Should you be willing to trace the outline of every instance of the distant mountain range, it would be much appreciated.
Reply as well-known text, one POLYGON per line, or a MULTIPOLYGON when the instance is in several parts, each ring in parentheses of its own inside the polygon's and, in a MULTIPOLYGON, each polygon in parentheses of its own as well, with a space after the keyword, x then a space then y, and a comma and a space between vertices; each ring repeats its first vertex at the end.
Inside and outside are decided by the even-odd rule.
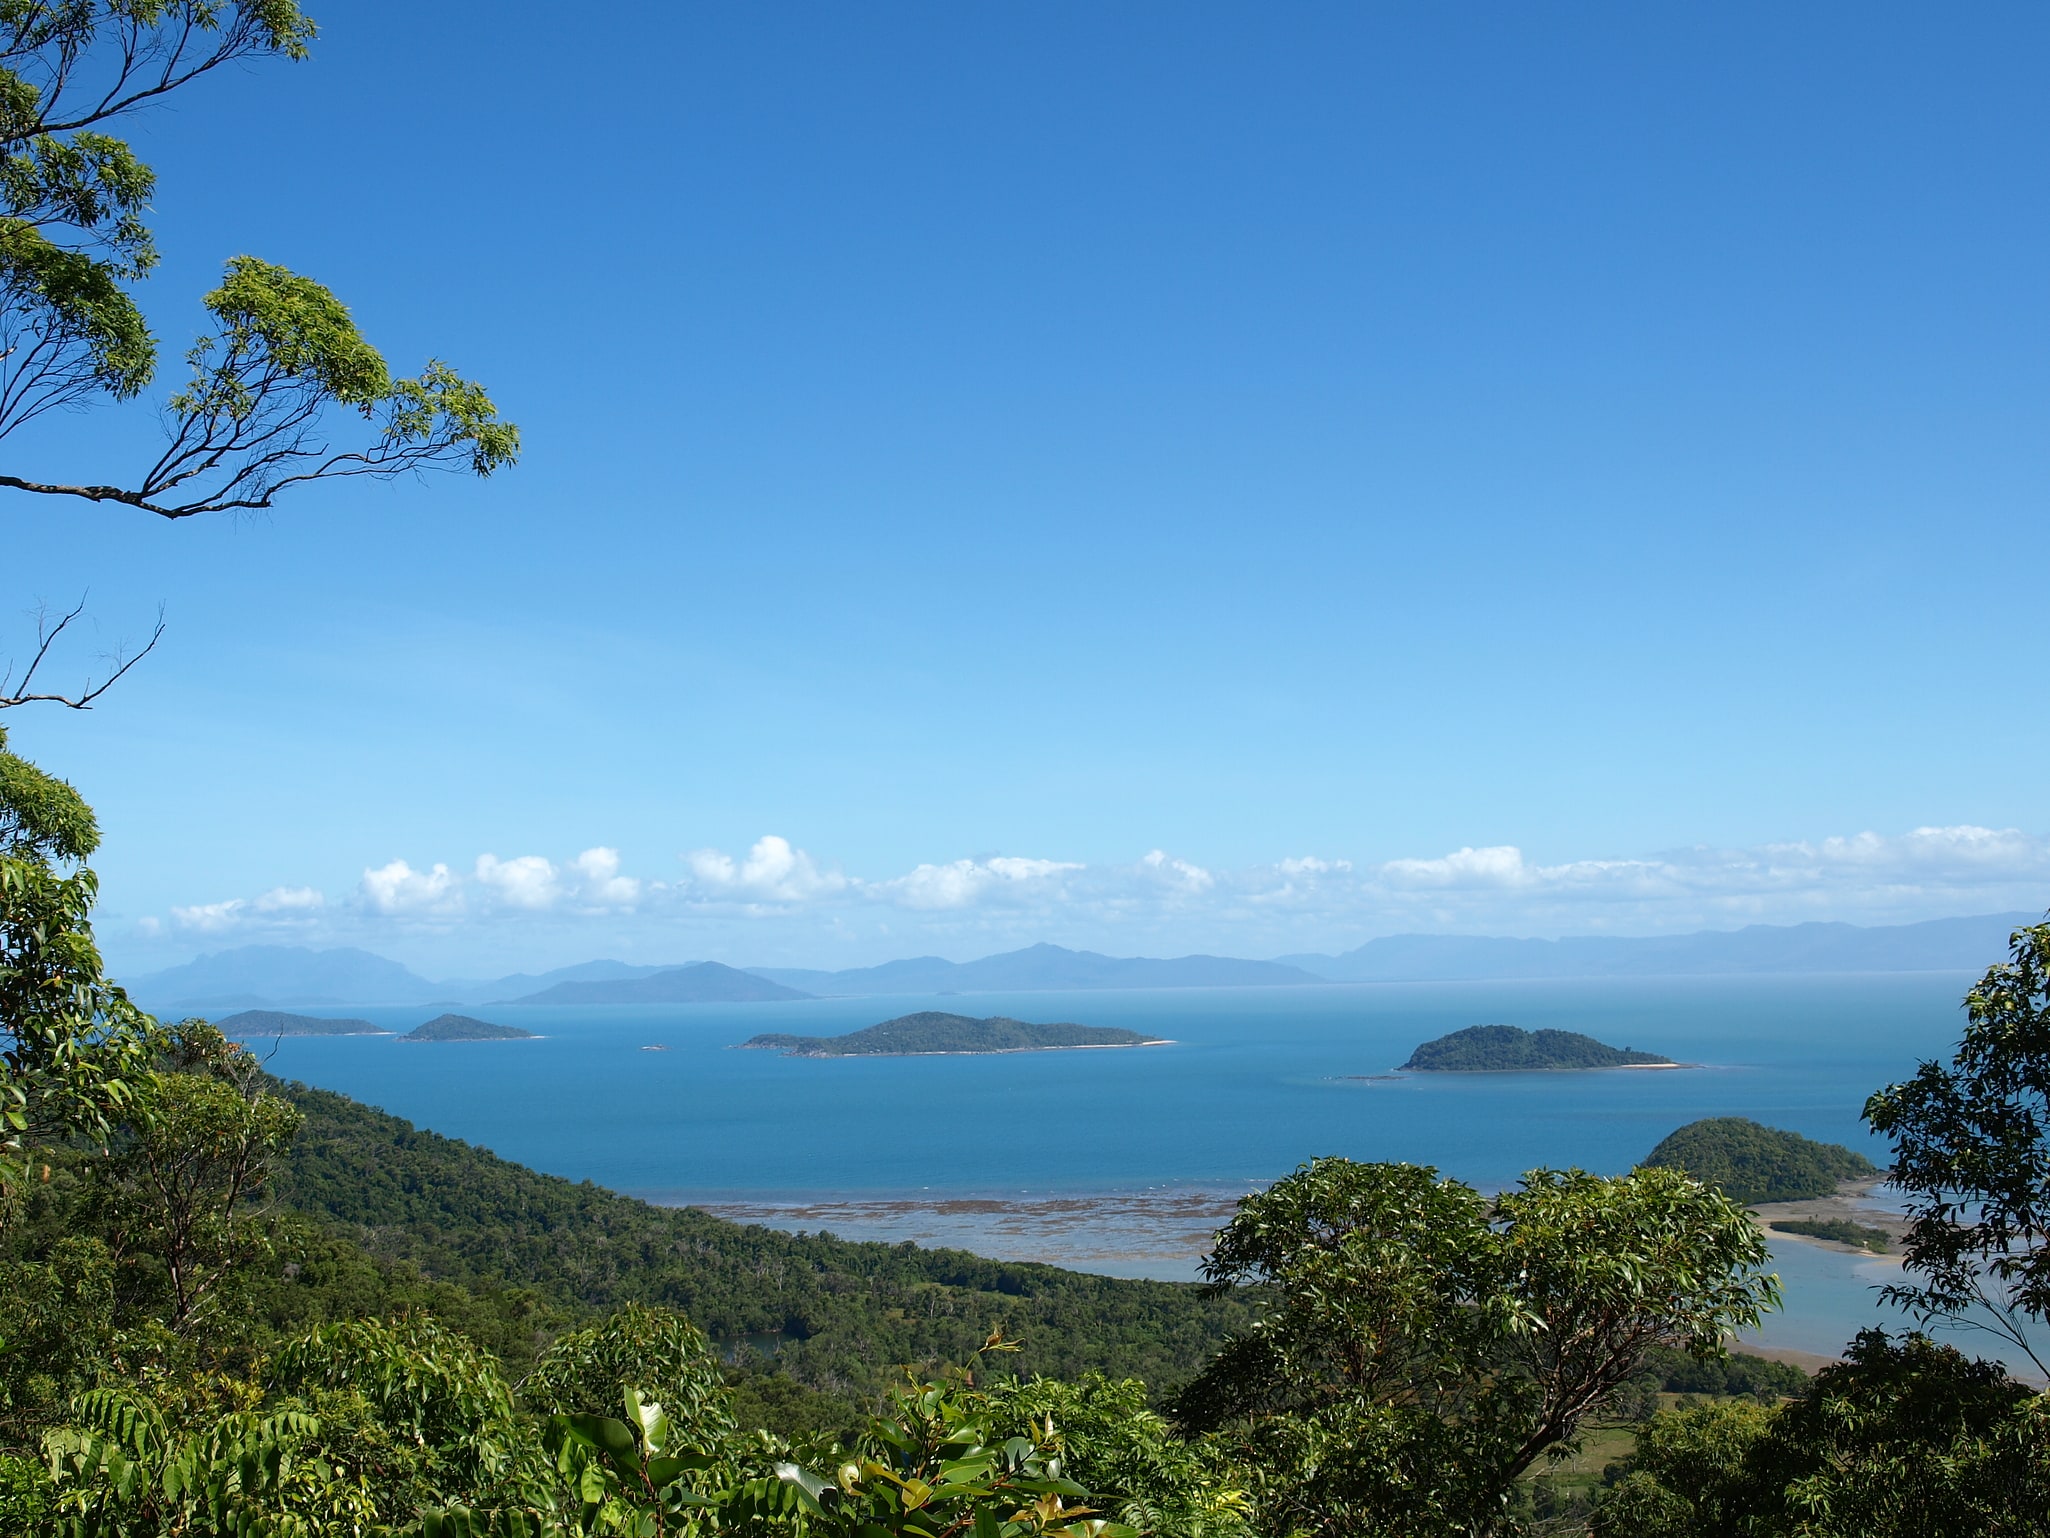
POLYGON ((739 970, 712 962, 704 962, 627 979, 563 982, 536 993, 507 1001, 516 1004, 558 1005, 587 1005, 640 1003, 757 1002, 815 997, 756 973, 739 970))
POLYGON ((807 997, 1149 988, 1307 985, 1325 982, 1508 980, 1671 975, 1929 971, 1979 972, 2004 955, 2011 930, 2038 919, 2034 913, 2010 913, 1877 927, 1816 923, 1638 938, 1594 937, 1542 940, 1471 936, 1401 935, 1377 939, 1338 955, 1299 954, 1266 961, 1199 955, 1171 959, 1119 958, 1047 944, 961 963, 929 956, 840 971, 769 967, 737 969, 714 963, 632 964, 607 960, 488 980, 429 981, 396 962, 359 949, 247 946, 205 955, 190 963, 129 980, 130 994, 146 1007, 164 1014, 312 1006, 743 1002, 807 997))
POLYGON ((146 1007, 162 1012, 273 1008, 286 1005, 325 1007, 374 1005, 483 1004, 523 997, 557 984, 633 979, 689 965, 637 965, 608 960, 592 961, 537 974, 520 973, 488 980, 432 981, 391 960, 354 947, 320 950, 292 946, 252 945, 204 955, 189 963, 127 981, 130 994, 146 1007))
POLYGON ((1297 985, 1328 980, 1292 964, 1196 955, 1167 960, 1113 957, 1044 944, 961 964, 930 956, 890 962, 878 966, 832 972, 782 968, 752 968, 757 975, 820 995, 868 995, 917 993, 1297 985))
POLYGON ((1982 970, 2004 956, 2011 931, 2040 919, 2037 914, 2011 913, 1872 927, 1820 922, 1789 926, 1756 925, 1733 931, 1707 931, 1664 937, 1579 937, 1549 940, 1403 934, 1376 939, 1340 955, 1292 955, 1280 959, 1334 981, 1426 981, 1534 979, 1672 975, 1982 970))

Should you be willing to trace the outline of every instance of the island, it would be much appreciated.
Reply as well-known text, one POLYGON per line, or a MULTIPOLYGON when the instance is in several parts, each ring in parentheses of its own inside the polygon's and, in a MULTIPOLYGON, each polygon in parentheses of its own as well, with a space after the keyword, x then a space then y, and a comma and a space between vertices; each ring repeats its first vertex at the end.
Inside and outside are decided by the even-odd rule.
POLYGON ((535 1033, 453 1013, 447 1013, 427 1022, 397 1039, 407 1042, 440 1042, 539 1039, 535 1033))
POLYGON ((789 1056, 808 1057, 1005 1053, 1083 1048, 1133 1047, 1160 1044, 1166 1040, 1123 1029, 1064 1023, 1032 1023, 1005 1017, 975 1018, 929 1010, 896 1018, 859 1031, 831 1038, 774 1033, 760 1034, 739 1045, 745 1049, 778 1050, 789 1056))
POLYGON ((1836 1219, 1774 1219, 1766 1225, 1771 1231, 1809 1238, 1878 1254, 1888 1253, 1892 1236, 1884 1229, 1840 1218, 1836 1219))
POLYGON ((1798 1201, 1834 1195, 1842 1182, 1873 1180, 1880 1172, 1866 1156, 1841 1145, 1825 1143, 1739 1117, 1706 1118, 1682 1126, 1662 1140, 1645 1159, 1645 1165, 1678 1168, 1745 1205, 1798 1201))
POLYGON ((1482 1072, 1582 1070, 1636 1067, 1671 1068, 1681 1066, 1668 1058, 1627 1048, 1615 1048, 1583 1034, 1553 1029, 1531 1031, 1500 1024, 1468 1027, 1418 1046, 1401 1069, 1412 1072, 1482 1072))
POLYGON ((391 1034, 365 1019, 313 1017, 265 1009, 253 1009, 234 1014, 213 1023, 224 1035, 237 1041, 257 1037, 391 1034))

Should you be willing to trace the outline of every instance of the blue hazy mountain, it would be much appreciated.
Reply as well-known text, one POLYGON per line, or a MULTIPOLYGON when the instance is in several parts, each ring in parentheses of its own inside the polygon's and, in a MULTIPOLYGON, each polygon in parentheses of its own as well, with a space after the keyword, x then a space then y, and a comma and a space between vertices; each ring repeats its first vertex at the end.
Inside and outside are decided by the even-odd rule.
POLYGON ((359 949, 345 948, 316 951, 303 947, 251 945, 201 956, 187 964, 129 980, 129 992, 144 1006, 161 1012, 249 1007, 435 1003, 450 997, 445 987, 420 977, 401 964, 359 949))
POLYGON ((1038 945, 961 964, 930 956, 890 962, 878 966, 831 972, 780 968, 750 968, 757 975, 817 994, 860 995, 914 993, 1297 985, 1326 980, 1294 965, 1196 954, 1173 959, 1118 958, 1046 944, 1038 945))
POLYGON ((655 971, 650 975, 610 980, 568 981, 506 1002, 543 1005, 668 1004, 712 1002, 759 1002, 808 998, 814 995, 760 975, 709 961, 689 966, 655 971))
POLYGON ((1281 959, 1336 981, 1449 981, 1718 974, 1931 971, 1980 971, 2004 956, 2012 929, 2039 920, 2030 913, 2011 913, 1872 927, 1820 922, 1656 937, 1581 937, 1553 940, 1412 934, 1378 938, 1340 955, 1293 955, 1281 959))
POLYGON ((559 983, 633 979, 688 964, 638 965, 608 960, 592 961, 537 974, 519 974, 488 980, 431 981, 396 962, 356 948, 320 950, 293 946, 251 945, 203 955, 192 962, 128 981, 129 993, 145 1006, 161 1013, 277 1007, 491 1002, 534 992, 559 983))

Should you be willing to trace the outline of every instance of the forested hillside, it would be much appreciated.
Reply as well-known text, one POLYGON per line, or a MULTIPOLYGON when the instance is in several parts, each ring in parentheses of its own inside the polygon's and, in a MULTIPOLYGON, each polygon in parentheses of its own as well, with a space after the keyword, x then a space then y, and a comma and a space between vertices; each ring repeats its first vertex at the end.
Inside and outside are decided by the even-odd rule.
POLYGON ((1229 1333, 1249 1323, 1250 1305, 1239 1299, 1204 1299, 1193 1285, 1096 1277, 1039 1265, 994 1261, 963 1252, 795 1235, 728 1222, 696 1210, 664 1208, 528 1169, 330 1092, 290 1084, 282 1089, 306 1118, 274 1182, 281 1202, 330 1226, 370 1254, 415 1265, 423 1275, 487 1295, 522 1288, 546 1311, 576 1317, 639 1301, 676 1308, 717 1339, 780 1334, 777 1362, 799 1382, 830 1391, 877 1394, 898 1377, 898 1366, 965 1361, 996 1326, 1021 1341, 1017 1370, 1067 1376, 1097 1370, 1169 1387, 1194 1375, 1229 1333))

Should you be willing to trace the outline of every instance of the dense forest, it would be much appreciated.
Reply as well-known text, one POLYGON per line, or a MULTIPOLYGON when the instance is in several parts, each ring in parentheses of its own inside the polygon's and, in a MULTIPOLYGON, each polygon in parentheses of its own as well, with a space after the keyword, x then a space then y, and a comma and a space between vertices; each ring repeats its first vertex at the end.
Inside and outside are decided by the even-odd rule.
POLYGON ((1696 1120, 1668 1135, 1647 1155, 1646 1165, 1679 1168, 1744 1204, 1798 1200, 1830 1195, 1842 1181, 1872 1177, 1879 1171, 1864 1155, 1841 1145, 1820 1143, 1789 1131, 1766 1127, 1748 1118, 1724 1117, 1696 1120))

